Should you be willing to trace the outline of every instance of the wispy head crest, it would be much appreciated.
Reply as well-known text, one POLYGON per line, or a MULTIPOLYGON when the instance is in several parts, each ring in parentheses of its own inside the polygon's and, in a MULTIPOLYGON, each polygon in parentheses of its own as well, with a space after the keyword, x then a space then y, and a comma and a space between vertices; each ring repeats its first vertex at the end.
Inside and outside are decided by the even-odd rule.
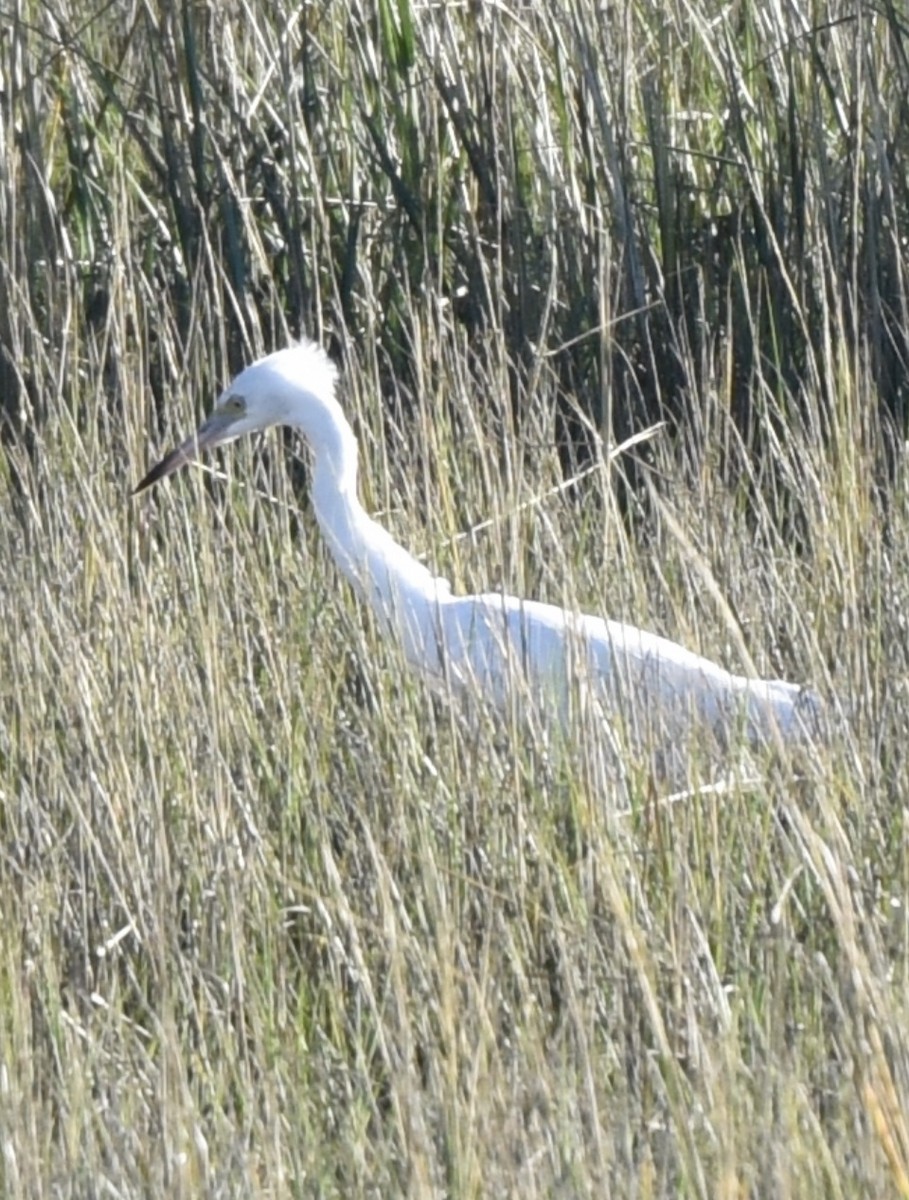
POLYGON ((320 344, 302 335, 297 343, 288 348, 297 358, 297 366, 300 371, 310 371, 315 370, 327 372, 333 385, 337 380, 339 372, 337 366, 320 344))

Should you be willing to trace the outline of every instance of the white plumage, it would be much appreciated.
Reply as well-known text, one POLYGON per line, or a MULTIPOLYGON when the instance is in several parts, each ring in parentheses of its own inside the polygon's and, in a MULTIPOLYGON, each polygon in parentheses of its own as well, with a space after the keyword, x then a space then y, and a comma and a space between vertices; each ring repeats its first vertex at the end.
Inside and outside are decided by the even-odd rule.
POLYGON ((274 425, 291 425, 304 435, 314 454, 312 498, 317 520, 338 567, 402 647, 408 663, 440 691, 482 697, 501 710, 513 702, 536 705, 543 717, 554 712, 570 728, 578 711, 593 704, 600 715, 641 739, 655 729, 672 738, 701 727, 726 741, 740 729, 750 743, 805 740, 819 728, 822 707, 815 694, 785 681, 752 679, 736 675, 677 644, 633 626, 509 595, 452 595, 448 582, 435 576, 364 511, 357 494, 358 449, 356 439, 336 397, 336 370, 320 346, 307 341, 264 357, 241 372, 220 397, 213 412, 195 434, 152 469, 135 490, 140 491, 194 458, 201 450, 274 425))

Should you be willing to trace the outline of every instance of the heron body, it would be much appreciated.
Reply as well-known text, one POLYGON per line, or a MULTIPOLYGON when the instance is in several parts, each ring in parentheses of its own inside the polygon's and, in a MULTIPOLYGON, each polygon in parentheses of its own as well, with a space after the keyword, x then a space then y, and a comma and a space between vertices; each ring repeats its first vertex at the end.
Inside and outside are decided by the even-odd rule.
POLYGON ((241 372, 223 393, 197 433, 164 458, 138 485, 137 492, 175 471, 204 449, 274 425, 290 425, 301 432, 315 454, 311 490, 317 521, 337 566, 402 648, 408 663, 438 690, 484 701, 503 711, 515 703, 553 713, 568 727, 579 710, 593 704, 605 719, 639 732, 659 728, 676 738, 682 729, 705 728, 726 739, 739 727, 749 742, 805 740, 817 725, 820 714, 818 698, 792 683, 739 676, 667 639, 626 624, 507 594, 457 595, 365 512, 358 498, 358 443, 336 397, 336 369, 319 345, 304 341, 262 358, 241 372))

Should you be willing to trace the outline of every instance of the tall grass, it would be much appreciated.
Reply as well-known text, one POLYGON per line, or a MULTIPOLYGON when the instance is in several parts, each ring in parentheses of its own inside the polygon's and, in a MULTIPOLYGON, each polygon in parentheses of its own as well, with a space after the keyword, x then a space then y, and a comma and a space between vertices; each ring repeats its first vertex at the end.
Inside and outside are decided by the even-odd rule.
POLYGON ((323 5, 42 6, 24 0, 0 30, 0 629, 0 1173, 4 1195, 909 1196, 905 786, 909 496, 905 466, 906 31, 897 8, 629 4, 323 5), (187 430, 240 363, 302 331, 324 340, 344 367, 343 398, 361 437, 364 500, 400 538, 464 588, 500 586, 652 627, 732 666, 812 682, 847 710, 834 742, 791 761, 774 754, 723 790, 668 802, 639 761, 621 803, 596 777, 585 749, 549 762, 520 728, 502 728, 431 702, 339 580, 313 527, 297 445, 275 435, 133 502, 128 491, 155 453, 187 430), (602 447, 647 430, 650 435, 611 458, 602 447))

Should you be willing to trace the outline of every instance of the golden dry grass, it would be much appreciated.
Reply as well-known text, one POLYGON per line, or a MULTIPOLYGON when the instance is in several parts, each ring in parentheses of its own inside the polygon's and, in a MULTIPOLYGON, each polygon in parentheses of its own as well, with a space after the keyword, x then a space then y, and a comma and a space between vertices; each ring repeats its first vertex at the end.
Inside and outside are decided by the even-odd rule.
POLYGON ((619 16, 579 0, 544 15, 519 5, 306 7, 277 16, 266 5, 50 11, 27 3, 0 35, 2 443, 0 489, 0 1177, 7 1196, 909 1196, 905 749, 909 505, 900 420, 905 137, 900 120, 902 26, 875 13, 845 13, 812 32, 772 5, 732 28, 728 12, 636 3, 619 16), (155 453, 193 424, 234 367, 304 327, 344 361, 344 397, 362 440, 367 505, 461 587, 498 586, 609 613, 677 638, 730 665, 812 681, 849 707, 833 744, 791 762, 769 755, 752 782, 667 805, 637 768, 628 812, 591 784, 584 752, 553 766, 520 734, 462 718, 427 698, 336 576, 311 520, 297 447, 277 435, 224 456, 226 479, 192 471, 137 503, 128 492, 155 453), (663 428, 568 490, 534 502, 572 471, 554 436, 577 406, 602 433, 663 428))

